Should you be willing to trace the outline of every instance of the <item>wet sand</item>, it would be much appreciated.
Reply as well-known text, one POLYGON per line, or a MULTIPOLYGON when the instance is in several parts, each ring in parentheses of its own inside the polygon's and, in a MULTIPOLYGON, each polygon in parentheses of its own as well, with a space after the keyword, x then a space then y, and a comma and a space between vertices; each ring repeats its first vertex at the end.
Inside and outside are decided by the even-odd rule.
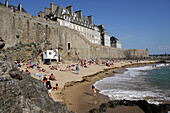
MULTIPOLYGON (((95 108, 98 108, 102 103, 106 103, 106 102, 110 101, 109 97, 106 96, 99 93, 98 89, 97 92, 97 97, 94 97, 92 94, 91 86, 97 81, 102 79, 106 77, 113 76, 114 76, 116 70, 117 73, 121 73, 125 70, 122 67, 120 68, 112 69, 108 71, 102 72, 104 73, 100 73, 95 76, 85 78, 85 80, 81 82, 75 83, 73 85, 73 82, 70 86, 66 86, 64 90, 63 91, 64 103, 66 103, 69 109, 77 113, 87 113, 91 110, 95 108)), ((106 113, 145 113, 137 106, 130 107, 124 106, 120 106, 113 109, 111 109, 109 108, 106 113)), ((128 67, 135 67, 140 65, 142 64, 136 64, 138 65, 125 66, 128 67)))

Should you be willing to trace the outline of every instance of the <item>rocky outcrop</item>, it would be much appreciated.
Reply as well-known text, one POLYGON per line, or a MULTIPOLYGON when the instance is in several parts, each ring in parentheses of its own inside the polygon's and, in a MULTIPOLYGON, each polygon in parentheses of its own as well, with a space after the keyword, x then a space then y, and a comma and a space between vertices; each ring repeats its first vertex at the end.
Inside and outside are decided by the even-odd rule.
POLYGON ((41 56, 43 52, 44 51, 48 49, 51 49, 50 46, 51 43, 47 40, 42 40, 42 42, 40 43, 33 42, 29 42, 24 44, 20 43, 21 44, 16 44, 15 46, 11 47, 8 48, 4 50, 4 51, 8 53, 12 59, 13 60, 22 61, 33 60, 33 61, 37 60, 37 58, 38 56, 41 60, 42 58, 41 56))
POLYGON ((47 89, 44 86, 42 82, 38 80, 33 78, 29 75, 26 73, 22 73, 18 70, 16 66, 11 59, 7 54, 1 51, 0 52, 0 112, 3 113, 19 113, 23 112, 32 113, 40 113, 38 112, 45 113, 68 113, 70 112, 65 105, 61 103, 55 102, 49 97, 47 89))
POLYGON ((114 100, 116 101, 110 101, 107 103, 105 103, 101 104, 99 108, 96 108, 89 111, 89 113, 102 113, 107 111, 107 108, 113 108, 113 109, 117 107, 118 106, 139 106, 139 108, 140 108, 146 113, 168 113, 166 112, 170 111, 170 105, 168 104, 160 104, 158 105, 150 104, 145 100, 134 101, 124 100, 116 100, 118 101, 114 100))
POLYGON ((0 49, 2 49, 5 45, 5 44, 4 40, 0 37, 0 49))

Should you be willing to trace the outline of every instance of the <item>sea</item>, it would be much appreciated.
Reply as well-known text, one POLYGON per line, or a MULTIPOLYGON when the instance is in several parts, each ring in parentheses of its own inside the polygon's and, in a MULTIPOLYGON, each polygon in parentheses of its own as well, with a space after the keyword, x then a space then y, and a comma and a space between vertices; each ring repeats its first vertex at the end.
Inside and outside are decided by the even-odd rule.
POLYGON ((152 104, 159 104, 166 103, 170 104, 170 64, 168 63, 163 63, 161 64, 155 64, 138 67, 127 68, 125 69, 127 70, 120 74, 116 74, 115 76, 105 78, 101 80, 96 82, 94 85, 100 92, 101 94, 106 95, 112 100, 145 100, 152 104), (152 66, 155 65, 156 65, 156 67, 152 66))

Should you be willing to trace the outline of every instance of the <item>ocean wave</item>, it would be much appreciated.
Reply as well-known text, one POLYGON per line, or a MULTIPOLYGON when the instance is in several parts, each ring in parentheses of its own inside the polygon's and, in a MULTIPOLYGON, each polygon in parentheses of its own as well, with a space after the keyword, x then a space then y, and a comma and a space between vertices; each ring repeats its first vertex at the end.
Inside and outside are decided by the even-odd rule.
POLYGON ((115 89, 111 89, 109 90, 101 90, 100 93, 107 96, 112 100, 144 100, 144 99, 148 101, 148 103, 154 104, 158 104, 163 103, 158 101, 160 100, 168 99, 168 97, 164 97, 164 95, 158 92, 146 91, 129 90, 123 90, 115 89))
POLYGON ((152 65, 145 66, 132 68, 127 68, 127 72, 126 70, 123 74, 116 74, 115 76, 111 77, 104 78, 103 80, 98 81, 93 85, 97 88, 96 89, 100 90, 100 93, 109 97, 113 100, 146 100, 150 103, 155 104, 159 104, 162 102, 159 100, 170 100, 169 96, 165 94, 170 90, 163 91, 165 90, 161 89, 157 86, 151 86, 149 82, 146 80, 149 80, 145 78, 147 78, 149 73, 147 71, 151 70, 162 67, 166 67, 165 66, 164 64, 158 64, 157 63, 156 68, 153 68, 152 65))

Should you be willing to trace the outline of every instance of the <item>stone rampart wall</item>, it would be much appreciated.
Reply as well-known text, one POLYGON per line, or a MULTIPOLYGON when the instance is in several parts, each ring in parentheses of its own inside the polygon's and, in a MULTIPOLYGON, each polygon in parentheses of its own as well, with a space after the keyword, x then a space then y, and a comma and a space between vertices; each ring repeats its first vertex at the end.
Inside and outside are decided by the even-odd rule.
MULTIPOLYGON (((30 43, 36 43, 37 47, 38 45, 40 50, 38 51, 41 53, 36 55, 40 55, 43 51, 47 49, 51 49, 56 50, 54 49, 59 48, 60 53, 61 57, 65 58, 66 59, 73 58, 78 59, 76 58, 97 59, 95 58, 103 59, 124 58, 138 57, 139 58, 147 57, 148 55, 148 51, 144 50, 128 50, 102 46, 100 45, 96 45, 91 43, 84 37, 76 31, 68 28, 60 26, 57 22, 48 20, 22 12, 13 12, 13 10, 9 8, 3 7, 5 6, 0 6, 0 36, 5 42, 6 43, 5 48, 11 48, 13 47, 30 43), (71 45, 71 48, 72 49, 68 50, 68 43, 72 44, 71 45), (50 44, 46 45, 47 41, 50 44)), ((26 54, 27 52, 23 53, 26 54)), ((11 54, 13 54, 12 51, 11 54)))

